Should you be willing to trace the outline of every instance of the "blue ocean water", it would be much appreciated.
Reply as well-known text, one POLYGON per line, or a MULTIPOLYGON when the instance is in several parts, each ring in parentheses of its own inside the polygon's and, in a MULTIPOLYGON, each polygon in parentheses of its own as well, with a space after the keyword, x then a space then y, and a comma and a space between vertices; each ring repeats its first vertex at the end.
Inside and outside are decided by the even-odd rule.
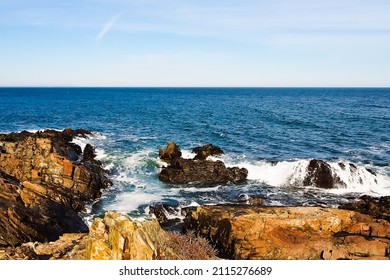
POLYGON ((89 210, 89 216, 97 215, 107 210, 116 210, 136 216, 146 216, 149 204, 164 203, 179 205, 209 204, 236 202, 250 195, 265 196, 267 205, 326 205, 335 206, 365 193, 373 195, 390 194, 390 89, 382 88, 170 88, 0 88, 0 132, 31 130, 75 128, 84 128, 94 132, 94 136, 89 139, 75 139, 81 146, 89 142, 97 147, 98 157, 109 171, 115 185, 105 192, 101 200, 94 203, 89 210), (229 184, 204 188, 188 185, 176 186, 162 183, 158 179, 159 170, 163 164, 158 158, 158 150, 166 145, 168 141, 175 141, 188 157, 193 147, 209 143, 219 146, 226 152, 221 158, 226 164, 246 167, 249 171, 248 183, 237 185, 229 184), (323 190, 312 187, 302 187, 301 183, 308 161, 313 158, 325 160, 332 166, 333 171, 346 184, 335 190, 323 190), (354 172, 341 170, 339 162, 355 164, 358 168, 354 172), (376 171, 376 176, 368 172, 366 168, 376 171))

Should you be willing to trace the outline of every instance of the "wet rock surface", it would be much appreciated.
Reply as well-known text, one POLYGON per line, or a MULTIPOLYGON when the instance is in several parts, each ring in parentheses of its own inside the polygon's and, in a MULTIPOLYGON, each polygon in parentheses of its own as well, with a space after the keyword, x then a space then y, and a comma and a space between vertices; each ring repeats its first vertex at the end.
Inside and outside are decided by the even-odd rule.
POLYGON ((211 144, 209 144, 202 146, 193 148, 192 152, 197 154, 196 155, 194 158, 194 160, 204 160, 209 156, 220 155, 224 154, 223 150, 220 148, 211 144))
POLYGON ((230 182, 245 182, 248 172, 245 168, 231 167, 227 168, 222 161, 195 160, 179 158, 172 160, 170 165, 162 170, 159 176, 160 180, 167 183, 180 184, 184 184, 193 183, 201 185, 213 185, 230 182))
POLYGON ((332 173, 331 166, 327 163, 325 161, 316 159, 311 159, 307 168, 307 173, 303 181, 303 186, 313 186, 321 188, 329 189, 333 188, 337 186, 337 184, 341 184, 341 179, 336 176, 332 173))
POLYGON ((182 155, 180 148, 173 142, 169 142, 166 147, 159 150, 159 158, 169 163, 172 160, 178 158, 180 158, 182 155))
POLYGON ((78 130, 66 129, 62 132, 51 130, 34 133, 27 132, 4 134, 0 134, 0 246, 14 246, 31 241, 47 242, 55 240, 65 233, 76 233, 87 232, 88 228, 78 213, 83 210, 86 203, 99 197, 102 189, 111 185, 106 173, 99 162, 94 159, 94 154, 90 148, 84 150, 85 158, 83 159, 83 152, 79 146, 71 142, 74 137, 88 137, 91 132, 84 130, 78 130))
POLYGON ((284 260, 293 259, 303 260, 308 259, 389 259, 390 237, 390 223, 384 220, 378 220, 366 215, 352 211, 328 208, 310 207, 261 207, 241 205, 223 205, 219 206, 202 206, 188 212, 185 225, 185 230, 193 230, 199 235, 207 238, 216 246, 220 253, 220 257, 234 259, 280 259, 284 260))
MULTIPOLYGON (((222 161, 214 161, 202 159, 195 160, 193 159, 185 159, 180 157, 176 157, 170 160, 170 164, 162 169, 159 175, 160 180, 167 183, 178 184, 188 184, 190 183, 202 185, 215 185, 223 183, 232 182, 238 183, 243 182, 246 180, 249 171, 244 168, 232 167, 226 167, 222 161)), ((199 153, 203 153, 200 150, 199 153)))
POLYGON ((367 195, 363 195, 358 201, 342 205, 338 208, 342 209, 351 210, 366 214, 378 219, 384 219, 390 222, 390 196, 376 197, 372 197, 367 195))

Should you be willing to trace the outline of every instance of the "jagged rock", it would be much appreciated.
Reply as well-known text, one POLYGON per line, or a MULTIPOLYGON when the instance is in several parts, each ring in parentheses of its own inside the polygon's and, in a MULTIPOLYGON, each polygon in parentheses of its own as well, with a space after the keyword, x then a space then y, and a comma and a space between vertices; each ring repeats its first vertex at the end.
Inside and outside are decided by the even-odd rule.
POLYGON ((85 260, 86 248, 86 243, 88 235, 84 233, 78 234, 66 234, 62 235, 59 239, 53 242, 47 243, 39 243, 35 246, 35 250, 36 254, 42 258, 45 257, 51 260, 85 260))
MULTIPOLYGON (((337 176, 333 175, 331 168, 329 164, 322 160, 312 159, 309 163, 306 175, 303 181, 303 186, 313 186, 321 188, 329 189, 334 188, 337 184, 341 184, 341 180, 337 176)), ((343 168, 343 164, 339 166, 343 168)))
MULTIPOLYGON (((221 161, 213 161, 201 159, 185 159, 181 158, 180 148, 172 142, 169 142, 167 148, 160 150, 160 158, 165 159, 169 159, 169 164, 167 167, 163 167, 159 175, 160 180, 167 183, 180 184, 185 184, 192 183, 202 185, 213 185, 230 182, 242 182, 246 180, 248 172, 245 168, 240 168, 236 167, 226 168, 225 164, 221 161)), ((198 152, 199 157, 203 157, 209 153, 219 153, 224 151, 210 144, 205 146, 196 148, 193 150, 198 152)))
POLYGON ((225 164, 221 161, 195 160, 178 158, 173 160, 172 160, 169 166, 162 169, 159 176, 160 180, 167 183, 180 184, 194 183, 202 185, 213 185, 230 182, 242 182, 246 180, 248 172, 245 168, 232 167, 226 168, 225 164))
POLYGON ((157 220, 146 221, 140 222, 131 220, 128 216, 113 212, 106 212, 104 219, 96 218, 91 226, 86 249, 86 259, 97 260, 145 260, 168 259, 174 260, 185 259, 211 259, 215 258, 214 251, 205 240, 194 237, 187 238, 176 233, 168 233, 161 229, 157 220))
POLYGON ((173 142, 169 142, 166 147, 159 150, 159 156, 161 159, 166 161, 169 162, 174 159, 176 158, 180 158, 182 155, 180 148, 173 142))
POLYGON ((384 220, 377 220, 363 214, 352 211, 314 207, 277 207, 235 206, 223 205, 225 206, 202 206, 187 214, 185 230, 195 230, 196 233, 209 239, 216 245, 222 257, 236 259, 296 259, 300 260, 311 259, 389 259, 390 239, 390 223, 384 220))
POLYGON ((155 204, 149 206, 149 213, 154 215, 160 224, 165 223, 169 220, 169 216, 175 216, 179 215, 180 211, 179 207, 177 205, 176 207, 171 205, 163 204, 155 204))
POLYGON ((95 219, 90 229, 89 239, 87 243, 87 259, 100 260, 127 260, 131 259, 138 260, 151 260, 157 258, 158 248, 158 240, 163 238, 164 233, 156 220, 148 221, 141 223, 136 221, 132 221, 129 217, 113 212, 107 212, 104 219, 95 219))
POLYGON ((0 260, 70 260, 85 260, 85 247, 87 234, 65 234, 56 241, 48 243, 31 242, 25 243, 17 247, 11 247, 0 249, 0 260))
POLYGON ((20 246, 15 248, 11 247, 5 248, 0 248, 0 260, 39 260, 40 258, 36 253, 34 250, 34 244, 31 242, 23 244, 20 246))
POLYGON ((196 153, 196 155, 194 158, 194 160, 205 160, 208 156, 215 155, 220 155, 224 153, 222 149, 218 147, 211 144, 208 144, 200 147, 196 147, 191 151, 194 153, 196 153))
POLYGON ((378 219, 384 219, 390 222, 390 196, 376 197, 372 197, 367 195, 363 195, 358 201, 342 205, 338 208, 342 209, 351 210, 366 214, 378 219))
POLYGON ((96 156, 94 147, 88 143, 85 147, 83 153, 83 161, 94 161, 94 160, 96 156))
POLYGON ((97 161, 80 162, 81 148, 75 144, 70 142, 76 136, 86 137, 90 132, 83 130, 75 130, 67 129, 62 132, 51 130, 34 133, 26 132, 6 134, 0 134, 0 145, 1 149, 0 158, 0 246, 15 246, 30 241, 37 241, 44 242, 56 240, 62 234, 72 232, 76 233, 87 232, 88 228, 78 213, 83 210, 86 203, 101 196, 101 189, 107 187, 111 184, 106 173, 97 161))

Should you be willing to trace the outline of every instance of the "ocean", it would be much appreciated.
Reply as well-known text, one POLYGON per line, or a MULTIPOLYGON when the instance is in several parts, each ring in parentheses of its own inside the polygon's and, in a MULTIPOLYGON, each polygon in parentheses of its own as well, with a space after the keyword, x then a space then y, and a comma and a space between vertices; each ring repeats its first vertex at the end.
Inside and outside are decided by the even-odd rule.
POLYGON ((123 212, 137 218, 149 217, 149 205, 168 204, 178 208, 190 205, 244 202, 249 196, 260 196, 265 198, 264 205, 295 205, 336 207, 366 194, 375 196, 390 195, 390 88, 0 88, 0 132, 4 133, 27 130, 32 131, 47 129, 83 128, 94 132, 89 139, 78 138, 73 141, 84 147, 89 142, 96 147, 97 157, 109 172, 114 185, 103 193, 103 197, 90 205, 84 215, 88 220, 109 210, 123 212), (191 148, 210 143, 222 148, 225 154, 217 158, 229 166, 246 167, 249 172, 247 182, 240 184, 226 184, 215 186, 201 187, 193 185, 173 185, 160 182, 158 178, 159 171, 164 164, 158 157, 159 149, 165 147, 168 141, 173 141, 180 146, 185 157, 192 157, 191 148), (332 172, 341 178, 345 185, 329 190, 302 186, 302 182, 309 159, 322 159, 332 167, 332 172), (339 163, 356 165, 356 169, 342 169, 339 163))

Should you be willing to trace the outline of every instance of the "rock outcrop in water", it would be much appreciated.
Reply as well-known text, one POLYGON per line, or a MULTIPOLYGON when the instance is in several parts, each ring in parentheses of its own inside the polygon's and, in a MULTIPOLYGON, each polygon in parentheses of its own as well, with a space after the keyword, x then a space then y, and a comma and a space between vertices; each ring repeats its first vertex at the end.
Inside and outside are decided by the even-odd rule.
POLYGON ((160 180, 167 183, 178 184, 184 184, 193 183, 201 185, 215 185, 230 182, 242 182, 246 180, 248 172, 245 168, 231 167, 227 168, 222 161, 214 161, 202 159, 186 159, 179 157, 175 157, 170 160, 170 164, 162 169, 159 176, 160 180))
POLYGON ((331 167, 328 163, 324 162, 326 161, 315 159, 310 160, 310 161, 306 171, 306 175, 303 181, 303 186, 313 186, 321 188, 330 189, 336 186, 341 183, 340 179, 332 173, 331 167))
POLYGON ((234 259, 280 259, 284 260, 293 259, 303 260, 308 259, 389 259, 390 241, 390 223, 384 220, 377 220, 365 215, 352 211, 336 209, 313 207, 270 207, 236 206, 223 205, 225 206, 206 206, 198 207, 187 215, 185 229, 194 230, 202 236, 206 237, 216 245, 222 257, 234 259))
POLYGON ((180 148, 173 142, 169 142, 166 147, 159 150, 159 158, 169 163, 172 160, 178 158, 180 158, 182 155, 180 148))
POLYGON ((205 160, 208 156, 219 155, 220 155, 224 154, 223 150, 220 148, 211 144, 208 144, 200 147, 196 147, 191 151, 194 153, 196 153, 196 155, 194 158, 194 160, 205 160))
POLYGON ((26 132, 6 134, 0 134, 0 246, 13 246, 30 241, 38 241, 43 242, 57 240, 63 233, 74 233, 87 232, 88 228, 78 213, 83 210, 86 203, 99 197, 102 189, 107 187, 111 184, 100 163, 94 159, 93 148, 88 146, 83 152, 79 146, 71 142, 75 136, 86 137, 91 133, 85 130, 76 130, 66 129, 62 132, 51 130, 34 133, 26 132))

